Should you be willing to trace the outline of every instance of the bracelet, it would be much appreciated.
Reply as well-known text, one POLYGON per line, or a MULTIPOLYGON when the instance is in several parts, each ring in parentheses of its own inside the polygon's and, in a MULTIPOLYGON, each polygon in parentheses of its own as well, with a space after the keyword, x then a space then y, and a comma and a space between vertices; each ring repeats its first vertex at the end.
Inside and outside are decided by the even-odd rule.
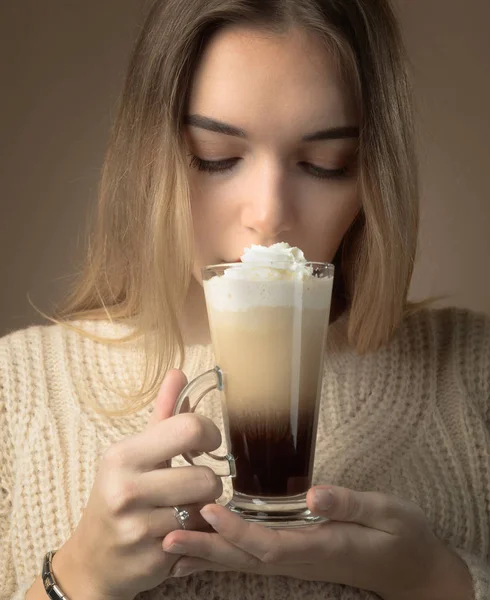
POLYGON ((70 600, 64 594, 58 585, 52 571, 52 560, 55 554, 55 551, 49 551, 45 556, 43 561, 42 572, 42 578, 45 590, 48 596, 52 600, 70 600))

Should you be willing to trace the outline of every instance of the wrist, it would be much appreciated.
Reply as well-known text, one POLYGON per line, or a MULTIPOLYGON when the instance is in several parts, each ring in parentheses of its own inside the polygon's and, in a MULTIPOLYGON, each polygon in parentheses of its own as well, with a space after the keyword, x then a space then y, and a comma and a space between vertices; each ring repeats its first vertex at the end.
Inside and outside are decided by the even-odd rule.
POLYGON ((58 586, 69 600, 103 600, 102 596, 98 594, 93 585, 83 572, 80 563, 68 542, 57 551, 52 560, 52 571, 58 586), (83 598, 79 597, 83 594, 83 598))
POLYGON ((69 541, 55 553, 52 562, 52 571, 58 586, 69 600, 132 600, 132 598, 119 598, 112 597, 100 590, 93 579, 93 575, 80 558, 76 551, 76 545, 69 541))

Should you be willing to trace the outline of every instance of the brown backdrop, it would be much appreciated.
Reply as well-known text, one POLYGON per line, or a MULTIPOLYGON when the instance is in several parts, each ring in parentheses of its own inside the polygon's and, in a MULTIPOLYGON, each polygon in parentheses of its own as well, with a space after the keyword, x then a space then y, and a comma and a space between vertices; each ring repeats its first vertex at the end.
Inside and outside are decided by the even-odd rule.
MULTIPOLYGON (((119 95, 127 58, 142 12, 142 0, 2 0, 0 7, 0 124, 1 128, 0 171, 1 190, 0 201, 0 334, 40 320, 27 301, 27 293, 40 308, 46 310, 63 295, 67 275, 76 269, 83 252, 87 215, 95 201, 96 187, 114 105, 119 95)), ((487 26, 490 21, 490 2, 485 0, 397 0, 412 64, 418 107, 420 153, 423 190, 420 252, 411 292, 417 298, 432 294, 447 294, 446 303, 490 312, 490 287, 488 261, 490 254, 490 206, 487 177, 490 170, 490 82, 489 73, 490 43, 487 26)))

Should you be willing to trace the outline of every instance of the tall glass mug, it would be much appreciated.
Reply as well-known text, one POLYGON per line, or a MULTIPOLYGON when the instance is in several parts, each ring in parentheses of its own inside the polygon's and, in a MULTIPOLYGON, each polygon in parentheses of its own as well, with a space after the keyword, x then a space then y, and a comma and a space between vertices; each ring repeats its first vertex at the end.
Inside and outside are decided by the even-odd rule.
POLYGON ((190 464, 211 466, 217 475, 232 478, 233 496, 227 507, 246 519, 274 527, 302 526, 324 520, 311 514, 306 505, 306 492, 311 487, 323 367, 323 358, 330 308, 334 271, 333 265, 322 263, 301 264, 301 272, 291 270, 291 265, 271 261, 266 267, 245 267, 235 264, 216 265, 203 269, 203 282, 213 347, 217 364, 215 368, 199 376, 188 384, 178 398, 174 414, 183 413, 187 398, 192 413, 206 394, 214 389, 220 389, 228 454, 224 456, 194 452, 183 455, 190 464))

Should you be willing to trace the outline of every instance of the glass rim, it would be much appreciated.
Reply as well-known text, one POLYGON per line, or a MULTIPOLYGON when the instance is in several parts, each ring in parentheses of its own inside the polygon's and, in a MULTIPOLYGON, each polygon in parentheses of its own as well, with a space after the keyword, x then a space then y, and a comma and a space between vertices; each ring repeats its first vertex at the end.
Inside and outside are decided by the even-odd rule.
MULTIPOLYGON (((240 262, 226 263, 219 263, 205 266, 201 268, 201 272, 203 273, 216 270, 237 267, 241 265, 248 266, 248 265, 252 266, 268 268, 280 268, 281 264, 283 266, 290 267, 293 263, 286 261, 276 261, 269 261, 266 263, 263 261, 248 261, 245 263, 240 262)), ((308 261, 300 264, 306 267, 311 266, 314 268, 323 268, 327 270, 335 271, 335 265, 328 262, 308 261)))

